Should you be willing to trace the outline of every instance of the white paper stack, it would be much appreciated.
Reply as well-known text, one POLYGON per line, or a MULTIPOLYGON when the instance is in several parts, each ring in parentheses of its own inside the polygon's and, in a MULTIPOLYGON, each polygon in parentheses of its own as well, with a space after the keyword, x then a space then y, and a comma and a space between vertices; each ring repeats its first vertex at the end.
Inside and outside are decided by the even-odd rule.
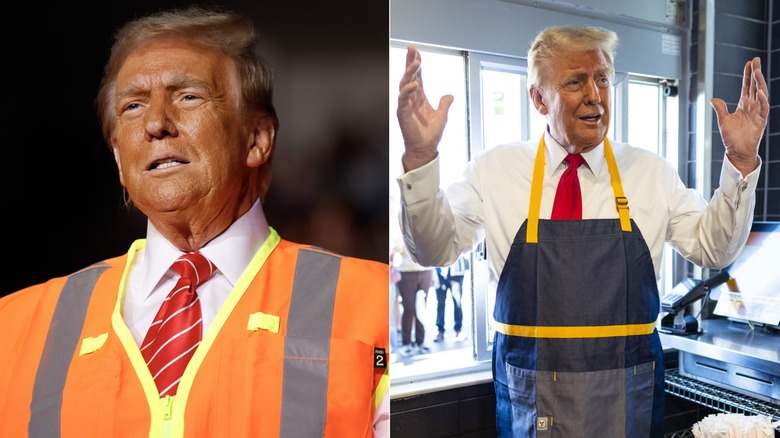
POLYGON ((780 422, 772 423, 769 417, 761 415, 749 416, 741 414, 712 414, 704 418, 693 426, 692 431, 695 438, 770 438, 774 437, 774 428, 780 425, 780 422))

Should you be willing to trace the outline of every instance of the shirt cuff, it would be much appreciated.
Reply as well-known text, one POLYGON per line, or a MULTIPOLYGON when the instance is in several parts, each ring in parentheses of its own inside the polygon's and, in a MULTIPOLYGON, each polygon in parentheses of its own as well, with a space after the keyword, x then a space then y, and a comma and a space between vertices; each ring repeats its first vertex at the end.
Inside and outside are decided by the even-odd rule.
POLYGON ((733 208, 738 208, 743 197, 754 193, 757 186, 762 164, 762 160, 760 156, 758 158, 758 165, 756 169, 743 178, 741 172, 729 161, 728 157, 724 155, 723 165, 721 169, 719 184, 720 189, 727 198, 732 201, 733 208))
POLYGON ((429 200, 438 193, 440 181, 440 173, 438 155, 435 159, 423 166, 405 173, 397 178, 403 203, 407 205, 411 205, 422 201, 429 200))

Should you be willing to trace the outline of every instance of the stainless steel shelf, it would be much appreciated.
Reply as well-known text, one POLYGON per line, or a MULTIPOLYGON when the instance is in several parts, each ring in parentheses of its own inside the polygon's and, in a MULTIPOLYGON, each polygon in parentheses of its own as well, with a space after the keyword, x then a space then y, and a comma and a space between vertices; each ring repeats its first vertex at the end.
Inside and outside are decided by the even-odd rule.
MULTIPOLYGON (((755 415, 764 415, 770 417, 773 421, 780 421, 780 406, 741 394, 679 374, 677 369, 670 369, 665 372, 666 392, 724 413, 741 413, 755 415)), ((777 437, 780 430, 780 426, 775 428, 777 437)))

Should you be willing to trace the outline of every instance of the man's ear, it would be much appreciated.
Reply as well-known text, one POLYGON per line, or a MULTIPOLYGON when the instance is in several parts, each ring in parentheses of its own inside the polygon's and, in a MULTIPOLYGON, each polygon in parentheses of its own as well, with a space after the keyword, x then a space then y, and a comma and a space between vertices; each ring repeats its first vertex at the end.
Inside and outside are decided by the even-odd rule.
POLYGON ((117 165, 120 183, 124 188, 125 185, 122 170, 121 161, 118 144, 116 137, 112 136, 111 139, 111 147, 116 164, 117 165))
POLYGON ((247 158, 247 165, 250 167, 259 167, 269 161, 275 145, 275 127, 271 116, 263 116, 256 124, 251 136, 247 158))
POLYGON ((547 110, 543 94, 539 88, 533 85, 529 90, 529 95, 535 107, 539 113, 543 115, 547 115, 547 110))

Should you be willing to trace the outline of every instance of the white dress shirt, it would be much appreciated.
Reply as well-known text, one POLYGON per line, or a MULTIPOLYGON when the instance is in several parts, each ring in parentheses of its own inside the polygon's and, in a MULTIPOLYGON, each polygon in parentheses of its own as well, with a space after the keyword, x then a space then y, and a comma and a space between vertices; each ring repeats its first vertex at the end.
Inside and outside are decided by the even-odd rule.
MULTIPOLYGON (((401 225, 407 245, 418 263, 428 266, 449 266, 461 255, 485 239, 487 245, 490 288, 494 291, 513 241, 522 223, 527 219, 534 163, 539 141, 502 145, 477 154, 469 163, 461 178, 444 191, 440 190, 438 157, 426 165, 401 175, 397 180, 401 190, 401 225)), ((725 157, 720 177, 720 186, 709 203, 696 191, 685 187, 674 168, 657 154, 622 143, 611 142, 631 217, 635 221, 651 252, 655 273, 659 277, 664 242, 669 241, 686 259, 706 268, 723 268, 733 261, 745 243, 752 222, 756 187, 760 167, 743 179, 740 173, 725 157)), ((586 163, 577 169, 582 195, 583 219, 618 218, 603 143, 583 155, 586 163)), ((546 132, 545 171, 540 213, 540 219, 550 219, 557 184, 565 168, 566 150, 546 132)))
MULTIPOLYGON (((269 235, 269 227, 259 200, 250 210, 235 221, 230 227, 199 250, 218 268, 213 277, 198 287, 198 293, 202 307, 203 331, 205 335, 219 310, 249 263, 269 235)), ((123 313, 124 320, 139 347, 163 301, 178 279, 178 275, 169 268, 177 258, 184 254, 163 237, 149 220, 147 227, 146 246, 137 253, 127 279, 123 313)))

